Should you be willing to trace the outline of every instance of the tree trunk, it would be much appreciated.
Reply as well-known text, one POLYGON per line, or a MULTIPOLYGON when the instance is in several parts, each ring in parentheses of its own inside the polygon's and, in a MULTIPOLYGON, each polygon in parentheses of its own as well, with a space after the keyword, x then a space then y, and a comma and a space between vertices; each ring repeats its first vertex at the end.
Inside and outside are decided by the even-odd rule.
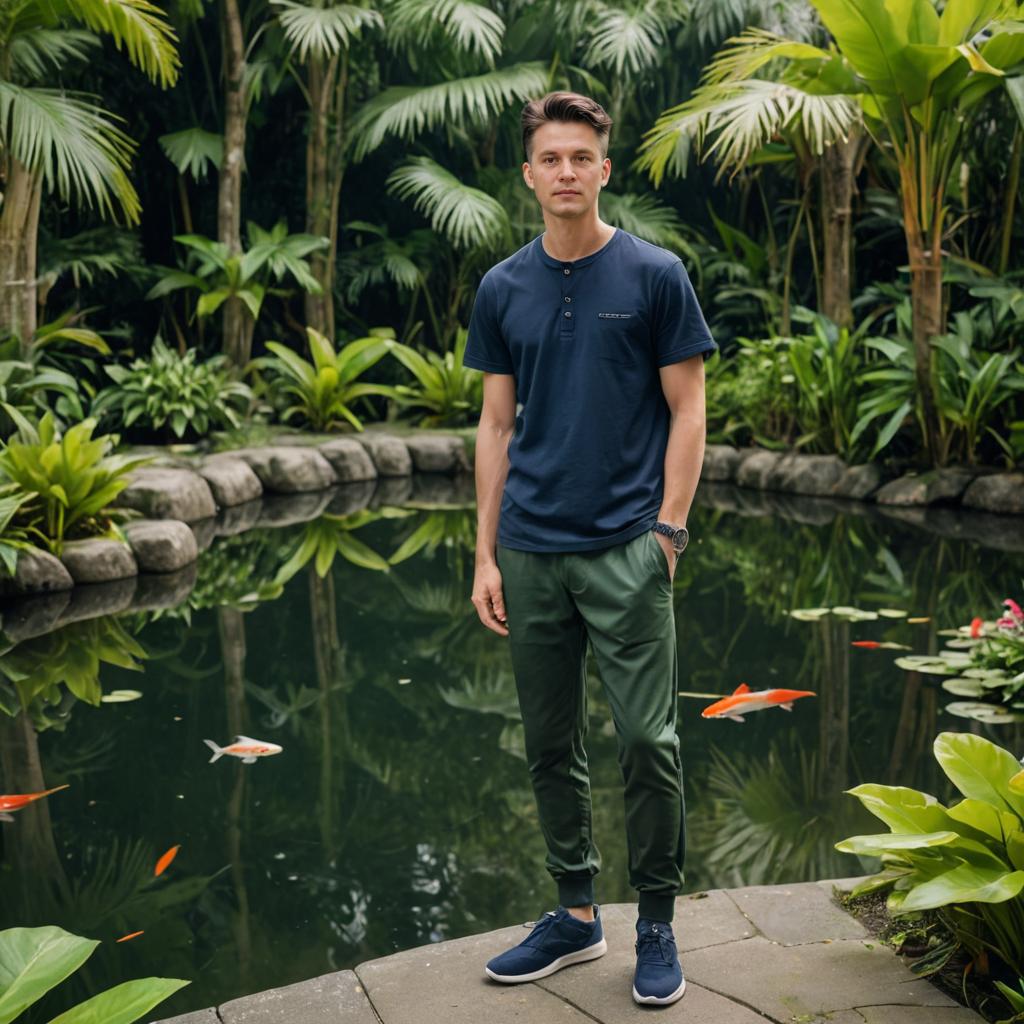
MULTIPOLYGON (((222 16, 224 93, 224 155, 219 177, 218 202, 218 240, 226 245, 230 254, 236 255, 242 252, 240 228, 241 208, 241 194, 246 128, 245 115, 244 73, 245 67, 243 28, 237 0, 223 0, 222 16)), ((240 299, 231 296, 223 305, 223 350, 237 367, 242 368, 249 360, 251 344, 244 329, 248 313, 240 299)))
POLYGON ((840 141, 826 148, 820 161, 822 207, 823 255, 822 312, 841 327, 853 327, 852 301, 852 285, 853 279, 852 210, 851 206, 855 183, 855 167, 861 143, 861 132, 852 129, 846 142, 840 141))
POLYGON ((6 179, 0 216, 0 335, 15 335, 19 337, 24 356, 36 326, 36 240, 41 192, 41 184, 33 173, 10 154, 6 162, 6 179))

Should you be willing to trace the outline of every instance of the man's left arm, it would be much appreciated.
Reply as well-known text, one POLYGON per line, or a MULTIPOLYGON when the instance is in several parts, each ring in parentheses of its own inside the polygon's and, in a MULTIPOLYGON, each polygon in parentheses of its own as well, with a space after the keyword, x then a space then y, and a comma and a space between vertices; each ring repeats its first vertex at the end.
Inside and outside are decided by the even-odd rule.
MULTIPOLYGON (((664 490, 658 520, 678 526, 685 526, 701 472, 706 436, 704 359, 701 353, 687 359, 663 366, 659 370, 662 390, 670 412, 670 426, 664 464, 664 490)), ((656 538, 664 549, 673 573, 676 559, 670 539, 656 532, 656 538)))

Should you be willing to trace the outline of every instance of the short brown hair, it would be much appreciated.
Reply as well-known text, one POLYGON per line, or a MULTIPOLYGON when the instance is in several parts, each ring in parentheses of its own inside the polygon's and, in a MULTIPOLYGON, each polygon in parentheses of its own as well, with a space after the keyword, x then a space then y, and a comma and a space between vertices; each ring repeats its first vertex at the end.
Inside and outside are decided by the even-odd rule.
POLYGON ((521 118, 523 144, 527 162, 530 160, 532 139, 536 129, 546 122, 581 122, 589 124, 597 132, 602 159, 607 156, 609 132, 613 122, 607 113, 595 100, 578 93, 557 91, 527 102, 523 108, 521 118))

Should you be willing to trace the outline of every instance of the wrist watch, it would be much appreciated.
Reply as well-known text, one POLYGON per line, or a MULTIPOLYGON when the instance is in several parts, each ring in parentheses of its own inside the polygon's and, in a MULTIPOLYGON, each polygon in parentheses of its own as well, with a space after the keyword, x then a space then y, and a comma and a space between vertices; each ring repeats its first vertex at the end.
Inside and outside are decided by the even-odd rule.
POLYGON ((659 521, 651 528, 656 532, 669 537, 672 543, 673 549, 677 557, 682 554, 687 545, 689 537, 688 531, 686 527, 681 527, 659 521))

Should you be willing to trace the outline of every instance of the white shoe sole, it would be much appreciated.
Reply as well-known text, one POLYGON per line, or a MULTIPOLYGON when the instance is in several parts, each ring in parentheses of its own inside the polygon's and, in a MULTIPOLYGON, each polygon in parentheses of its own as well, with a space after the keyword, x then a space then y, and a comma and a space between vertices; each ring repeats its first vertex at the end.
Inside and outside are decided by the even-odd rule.
POLYGON ((567 954, 553 961, 545 967, 531 973, 518 975, 504 975, 494 972, 489 968, 485 967, 485 973, 493 980, 507 984, 524 983, 540 979, 554 973, 564 967, 598 958, 605 954, 607 950, 606 940, 602 938, 599 942, 578 951, 567 954))
POLYGON ((648 996, 640 996, 634 985, 632 992, 634 1001, 640 1004, 650 1004, 665 1005, 673 1003, 682 997, 685 991, 686 985, 685 977, 679 988, 669 995, 664 997, 648 996))

